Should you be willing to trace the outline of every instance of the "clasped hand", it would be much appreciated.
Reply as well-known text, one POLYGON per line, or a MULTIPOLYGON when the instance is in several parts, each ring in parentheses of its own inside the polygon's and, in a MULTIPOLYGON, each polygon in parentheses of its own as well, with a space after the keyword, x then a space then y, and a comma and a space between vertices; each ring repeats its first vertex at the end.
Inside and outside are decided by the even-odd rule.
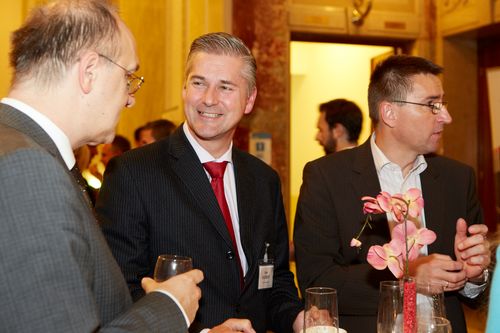
POLYGON ((456 224, 456 231, 454 243, 454 252, 457 260, 453 260, 450 256, 441 254, 433 254, 426 256, 422 256, 410 263, 410 274, 416 277, 418 281, 440 284, 443 286, 445 291, 460 290, 468 280, 481 277, 484 270, 490 263, 491 259, 491 255, 488 242, 486 237, 488 230, 487 226, 483 224, 476 224, 468 227, 464 219, 459 217, 456 224))

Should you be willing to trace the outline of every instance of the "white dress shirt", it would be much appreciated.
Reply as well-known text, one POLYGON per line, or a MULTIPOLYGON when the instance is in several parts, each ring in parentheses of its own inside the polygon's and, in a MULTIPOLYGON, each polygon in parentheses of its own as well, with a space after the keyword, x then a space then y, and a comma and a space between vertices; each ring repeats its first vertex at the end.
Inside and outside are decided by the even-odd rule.
MULTIPOLYGON (((184 123, 183 130, 189 142, 195 151, 202 164, 208 162, 220 162, 227 161, 228 163, 226 167, 223 180, 224 184, 224 190, 227 203, 229 208, 239 256, 243 273, 244 276, 248 270, 248 265, 241 242, 238 211, 236 187, 234 171, 234 167, 232 161, 232 143, 227 151, 220 157, 216 159, 198 143, 189 130, 187 123, 184 123)), ((209 173, 205 170, 208 179, 211 180, 209 173)))
MULTIPOLYGON (((418 188, 422 193, 420 175, 427 167, 427 163, 423 155, 418 155, 409 173, 404 177, 400 166, 390 161, 375 143, 375 133, 373 133, 370 139, 371 150, 380 184, 382 191, 385 191, 392 195, 398 193, 403 193, 412 188, 418 188)), ((467 282, 462 290, 458 291, 462 294, 470 298, 476 298, 485 288, 487 284, 477 285, 467 282)), ((420 227, 426 227, 424 208, 423 207, 419 221, 412 221, 420 223, 420 227)), ((391 214, 387 214, 390 230, 396 225, 391 214)), ((428 255, 428 249, 425 244, 420 251, 420 255, 428 255)))

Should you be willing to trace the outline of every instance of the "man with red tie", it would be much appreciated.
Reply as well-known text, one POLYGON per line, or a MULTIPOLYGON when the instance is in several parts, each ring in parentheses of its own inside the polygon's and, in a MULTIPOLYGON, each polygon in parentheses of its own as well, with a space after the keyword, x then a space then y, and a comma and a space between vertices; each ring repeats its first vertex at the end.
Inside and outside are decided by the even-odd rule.
POLYGON ((139 281, 143 276, 152 276, 157 255, 167 253, 193 257, 193 267, 203 270, 206 279, 200 285, 203 295, 197 315, 189 331, 196 332, 221 324, 229 318, 247 318, 256 332, 302 332, 303 312, 288 264, 288 234, 279 178, 276 172, 262 161, 233 147, 233 136, 240 119, 252 110, 257 93, 255 58, 239 38, 223 33, 212 33, 200 37, 193 42, 187 61, 183 97, 186 122, 166 139, 129 152, 110 162, 106 172, 97 207, 106 237, 129 285, 134 300, 143 296, 139 281))

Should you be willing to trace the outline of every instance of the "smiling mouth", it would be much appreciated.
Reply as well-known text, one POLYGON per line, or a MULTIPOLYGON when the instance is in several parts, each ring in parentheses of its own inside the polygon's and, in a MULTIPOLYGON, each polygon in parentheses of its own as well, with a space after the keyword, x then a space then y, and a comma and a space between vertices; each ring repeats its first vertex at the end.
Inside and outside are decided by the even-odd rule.
POLYGON ((222 117, 222 114, 215 113, 211 113, 200 111, 197 112, 202 116, 209 118, 217 118, 222 117))

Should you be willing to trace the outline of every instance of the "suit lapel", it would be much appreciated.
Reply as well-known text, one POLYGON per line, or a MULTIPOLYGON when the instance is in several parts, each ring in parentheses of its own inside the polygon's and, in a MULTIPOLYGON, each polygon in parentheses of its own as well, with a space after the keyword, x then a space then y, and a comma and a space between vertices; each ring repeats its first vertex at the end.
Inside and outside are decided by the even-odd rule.
MULTIPOLYGON (((424 200, 424 210, 426 227, 434 232, 439 236, 444 234, 444 226, 443 221, 445 221, 445 213, 441 198, 445 197, 443 184, 441 184, 439 171, 433 166, 432 157, 426 158, 428 163, 427 169, 420 175, 421 181, 422 193, 424 200)), ((440 242, 438 240, 429 246, 429 253, 445 253, 443 249, 439 249, 440 242)))
MULTIPOLYGON (((353 167, 354 177, 353 182, 354 190, 359 200, 364 196, 370 196, 375 197, 380 193, 381 188, 373 158, 370 143, 370 139, 369 139, 355 151, 356 153, 353 159, 353 167)), ((386 214, 377 214, 372 216, 372 221, 371 223, 374 228, 373 230, 365 230, 365 234, 375 234, 388 240, 390 239, 390 233, 388 224, 386 214)), ((368 249, 364 249, 365 252, 368 249)))
POLYGON ((381 189, 371 151, 370 142, 369 138, 356 152, 357 152, 353 160, 353 171, 358 176, 354 178, 353 184, 356 192, 360 198, 364 196, 376 196, 381 190, 381 189))
POLYGON ((47 133, 34 121, 29 117, 20 111, 6 104, 0 104, 0 122, 25 134, 34 140, 39 145, 45 149, 65 166, 64 161, 55 144, 47 133))
POLYGON ((247 165, 243 162, 241 152, 233 148, 233 159, 236 187, 238 211, 239 220, 240 236, 244 252, 245 252, 249 269, 249 271, 253 264, 253 258, 257 258, 258 253, 252 253, 255 251, 252 240, 252 235, 254 235, 254 227, 255 223, 254 218, 254 211, 256 208, 253 204, 257 195, 255 192, 255 179, 251 170, 247 170, 247 165))
POLYGON ((199 207, 204 213, 217 231, 224 240, 228 247, 233 247, 223 216, 214 193, 201 163, 194 150, 183 133, 182 124, 171 136, 169 152, 176 160, 173 166, 173 170, 184 184, 186 188, 194 198, 199 207))

